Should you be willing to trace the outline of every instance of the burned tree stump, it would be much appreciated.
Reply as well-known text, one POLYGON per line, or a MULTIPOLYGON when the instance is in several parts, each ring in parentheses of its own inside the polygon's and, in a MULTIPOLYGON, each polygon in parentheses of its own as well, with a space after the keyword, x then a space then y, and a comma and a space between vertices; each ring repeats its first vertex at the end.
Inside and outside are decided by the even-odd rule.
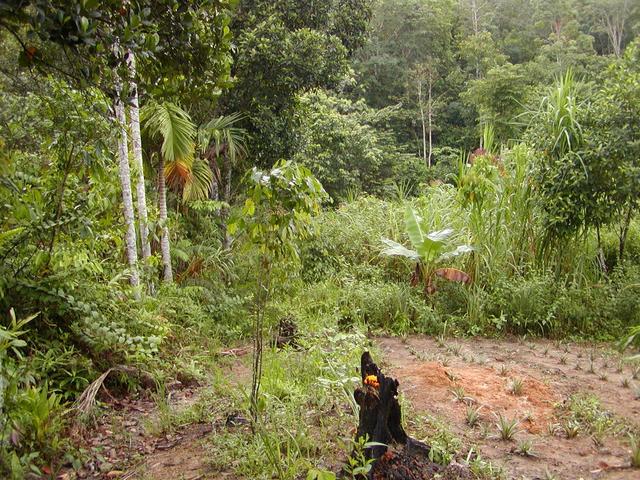
POLYGON ((436 478, 449 479, 473 479, 469 469, 455 462, 445 467, 430 460, 430 446, 407 435, 402 425, 401 408, 397 398, 399 382, 395 379, 384 375, 373 361, 368 351, 361 356, 361 369, 362 385, 355 390, 354 397, 360 408, 356 440, 365 436, 369 442, 380 443, 365 450, 367 457, 375 461, 367 477, 376 480, 423 480, 436 478))
POLYGON ((276 348, 281 349, 288 345, 297 348, 298 346, 297 339, 298 341, 298 331, 295 319, 292 315, 289 315, 281 318, 278 324, 278 333, 276 339, 276 348))

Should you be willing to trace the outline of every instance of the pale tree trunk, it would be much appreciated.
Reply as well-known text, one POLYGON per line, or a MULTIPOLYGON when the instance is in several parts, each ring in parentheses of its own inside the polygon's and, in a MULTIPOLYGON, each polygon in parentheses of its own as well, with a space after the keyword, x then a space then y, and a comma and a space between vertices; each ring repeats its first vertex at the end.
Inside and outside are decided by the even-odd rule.
POLYGON ((418 79, 417 90, 418 96, 418 100, 420 111, 421 118, 422 138, 422 154, 424 162, 429 166, 427 155, 426 136, 425 115, 422 97, 422 83, 421 79, 418 79))
POLYGON ((118 140, 119 176, 122 190, 124 217, 127 230, 125 236, 126 252, 129 266, 131 271, 130 278, 130 283, 134 288, 136 299, 140 294, 138 290, 139 282, 139 277, 137 267, 137 250, 135 224, 128 154, 128 142, 126 126, 127 125, 124 105, 120 96, 122 88, 119 78, 117 79, 115 105, 115 113, 120 133, 118 140))
POLYGON ((433 79, 430 73, 429 77, 428 90, 428 141, 429 145, 428 158, 428 165, 430 168, 432 164, 433 142, 432 136, 433 130, 433 106, 432 95, 433 79))
MULTIPOLYGON (((228 204, 230 203, 232 168, 231 160, 227 151, 224 157, 225 182, 224 189, 224 201, 228 204)), ((229 211, 228 207, 225 207, 222 212, 223 214, 222 218, 223 232, 223 247, 227 249, 231 246, 231 238, 228 232, 227 223, 229 216, 229 211)))
POLYGON ((479 26, 480 8, 478 5, 476 0, 470 0, 471 15, 472 25, 474 35, 478 35, 480 30, 479 26))
POLYGON ((151 254, 148 223, 144 172, 143 168, 142 145, 140 129, 139 106, 138 90, 136 80, 136 72, 135 57, 129 49, 127 56, 127 64, 129 72, 130 82, 130 95, 131 99, 130 108, 130 123, 132 142, 133 158, 137 176, 136 185, 139 228, 143 260, 147 260, 151 254))
POLYGON ((610 15, 606 15, 605 22, 605 26, 608 38, 615 56, 619 58, 622 52, 622 41, 624 30, 625 17, 624 12, 619 12, 610 15))
POLYGON ((159 220, 162 224, 161 247, 161 254, 163 266, 163 277, 164 281, 169 283, 173 281, 173 275, 172 271, 170 247, 169 232, 167 220, 166 187, 164 173, 164 160, 161 154, 159 152, 158 183, 159 220))

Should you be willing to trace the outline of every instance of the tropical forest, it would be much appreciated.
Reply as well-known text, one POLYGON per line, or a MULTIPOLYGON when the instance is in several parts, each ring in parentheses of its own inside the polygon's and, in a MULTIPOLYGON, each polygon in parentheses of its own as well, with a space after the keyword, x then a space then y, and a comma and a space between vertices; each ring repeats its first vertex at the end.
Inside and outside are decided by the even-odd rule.
POLYGON ((631 480, 640 478, 640 0, 0 0, 0 480, 245 480, 428 480, 631 480))

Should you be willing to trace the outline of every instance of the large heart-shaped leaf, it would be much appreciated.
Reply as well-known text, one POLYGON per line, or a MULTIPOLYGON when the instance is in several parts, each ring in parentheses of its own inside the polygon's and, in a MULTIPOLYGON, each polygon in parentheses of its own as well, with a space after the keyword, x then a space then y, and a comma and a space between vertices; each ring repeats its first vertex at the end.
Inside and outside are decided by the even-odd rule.
POLYGON ((381 253, 388 256, 402 256, 416 261, 420 260, 420 255, 414 250, 409 249, 398 243, 392 240, 388 239, 382 239, 382 241, 387 247, 381 253))
POLYGON ((474 250, 474 248, 470 246, 466 245, 459 245, 455 250, 441 254, 438 260, 445 260, 458 256, 462 254, 468 253, 474 250))
POLYGON ((449 228, 438 231, 435 231, 428 234, 426 237, 435 242, 443 242, 450 237, 453 233, 453 229, 449 228))

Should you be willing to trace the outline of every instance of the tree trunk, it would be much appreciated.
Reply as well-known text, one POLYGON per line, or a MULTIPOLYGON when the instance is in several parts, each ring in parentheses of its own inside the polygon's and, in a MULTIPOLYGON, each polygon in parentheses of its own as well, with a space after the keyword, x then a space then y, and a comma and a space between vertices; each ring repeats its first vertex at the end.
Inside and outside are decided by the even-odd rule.
POLYGON ((161 254, 163 266, 163 278, 165 282, 171 283, 173 279, 171 260, 170 246, 169 231, 167 223, 166 184, 165 186, 164 167, 164 159, 159 151, 158 184, 159 218, 162 225, 161 246, 161 254))
POLYGON ((423 103, 422 98, 422 82, 419 78, 418 83, 418 87, 417 91, 418 95, 418 99, 420 110, 421 119, 422 135, 422 154, 424 162, 430 167, 429 159, 428 161, 427 154, 426 128, 425 121, 425 115, 423 103))
POLYGON ((431 74, 429 78, 428 91, 428 134, 429 142, 428 161, 428 165, 430 168, 432 164, 433 144, 432 134, 433 132, 433 111, 432 92, 433 82, 431 74))
MULTIPOLYGON (((232 169, 231 160, 227 151, 224 155, 224 172, 225 170, 224 199, 225 203, 230 204, 232 169)), ((228 234, 227 223, 229 215, 229 208, 225 206, 221 211, 223 236, 223 246, 226 250, 230 247, 231 241, 230 235, 228 234)))
POLYGON ((129 72, 130 82, 130 124, 132 141, 133 159, 137 175, 137 179, 136 183, 139 230, 143 260, 147 260, 151 254, 151 250, 149 238, 148 220, 146 198, 142 151, 142 145, 140 129, 138 90, 136 80, 136 72, 135 57, 129 49, 127 56, 127 64, 129 72))
POLYGON ((122 88, 119 78, 117 79, 116 90, 116 97, 114 101, 114 106, 116 119, 120 133, 118 140, 119 175, 122 191, 123 205, 125 224, 127 229, 125 234, 126 252, 129 266, 131 271, 130 278, 130 282, 134 289, 136 298, 139 298, 140 294, 138 290, 139 282, 139 276, 137 268, 137 250, 135 224, 128 154, 128 143, 126 125, 127 125, 124 105, 120 96, 122 88))
POLYGON ((619 261, 622 262, 625 249, 625 245, 633 213, 633 203, 630 201, 627 212, 624 218, 619 238, 619 261))

